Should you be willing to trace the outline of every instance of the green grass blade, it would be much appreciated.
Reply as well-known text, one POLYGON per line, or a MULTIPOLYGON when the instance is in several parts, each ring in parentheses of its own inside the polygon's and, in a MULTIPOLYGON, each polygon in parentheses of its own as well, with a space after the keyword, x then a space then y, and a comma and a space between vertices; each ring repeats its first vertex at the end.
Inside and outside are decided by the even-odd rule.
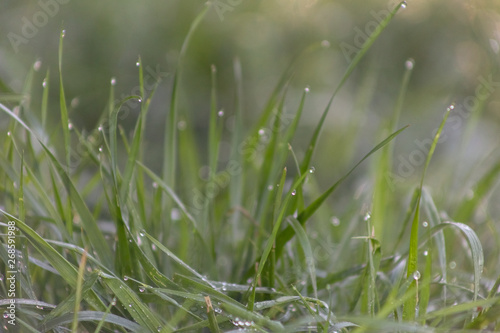
POLYGON ((351 74, 365 54, 387 26, 404 2, 404 0, 392 10, 386 18, 379 23, 373 32, 368 38, 349 65, 335 90, 334 91, 326 107, 314 132, 301 166, 301 172, 304 173, 309 169, 311 160, 322 128, 327 115, 329 111, 334 98, 338 92, 343 86, 351 74))
POLYGON ((163 326, 156 314, 154 314, 131 288, 121 280, 111 276, 102 273, 103 282, 110 288, 120 302, 121 302, 125 309, 140 326, 146 328, 151 332, 157 332, 158 328, 163 326))
POLYGON ((163 175, 163 181, 173 189, 175 189, 175 182, 177 154, 177 124, 178 110, 179 86, 182 76, 182 63, 186 54, 191 38, 207 13, 210 6, 206 6, 206 8, 194 19, 184 40, 179 56, 179 62, 175 72, 171 98, 170 110, 167 119, 164 146, 163 175))
POLYGON ((64 141, 65 147, 65 152, 66 160, 65 158, 66 167, 69 168, 70 166, 71 142, 70 137, 69 126, 69 120, 67 106, 64 89, 62 73, 62 66, 63 44, 63 40, 65 33, 63 29, 60 34, 59 45, 59 52, 58 50, 59 60, 58 64, 59 66, 59 85, 60 101, 61 121, 63 132, 64 141))
MULTIPOLYGON (((371 155, 388 143, 409 126, 406 126, 393 133, 375 147, 367 154, 346 174, 342 177, 318 198, 312 203, 303 211, 298 215, 297 219, 303 226, 305 223, 323 203, 326 199, 348 176, 365 160, 371 155)), ((280 256, 284 246, 294 235, 293 229, 289 226, 279 234, 276 243, 276 253, 278 259, 280 256)))
MULTIPOLYGON (((447 119, 450 113, 455 108, 452 104, 447 110, 439 127, 436 133, 428 153, 422 174, 418 191, 416 204, 411 229, 409 251, 407 269, 407 278, 409 278, 418 272, 418 237, 420 218, 420 209, 423 184, 426 172, 447 119)), ((404 305, 403 320, 412 321, 415 319, 415 311, 417 303, 418 293, 417 297, 409 299, 404 305)), ((417 282, 413 282, 411 287, 412 289, 417 282)))
POLYGON ((313 292, 314 298, 318 298, 318 294, 316 278, 316 270, 314 262, 314 257, 311 245, 308 238, 306 231, 297 219, 293 217, 288 217, 287 220, 294 230, 301 248, 305 255, 307 268, 311 281, 313 292))

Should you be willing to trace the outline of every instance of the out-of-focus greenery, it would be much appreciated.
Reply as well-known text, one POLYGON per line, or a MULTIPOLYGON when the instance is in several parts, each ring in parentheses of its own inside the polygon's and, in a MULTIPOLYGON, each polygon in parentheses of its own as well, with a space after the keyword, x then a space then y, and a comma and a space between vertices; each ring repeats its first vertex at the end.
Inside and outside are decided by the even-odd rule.
MULTIPOLYGON (((279 332, 282 322, 298 332, 312 317, 324 329, 346 330, 341 319, 371 328, 383 323, 396 330, 401 315, 404 331, 416 323, 443 328, 500 328, 495 315, 498 311, 498 258, 500 239, 498 227, 499 122, 500 6, 494 1, 407 1, 358 64, 348 67, 364 43, 396 3, 383 1, 273 0, 213 0, 208 16, 198 16, 207 4, 194 0, 143 2, 122 1, 80 2, 68 0, 42 0, 29 2, 3 1, 0 12, 0 132, 3 144, 0 206, 5 217, 16 222, 23 235, 21 252, 34 261, 20 273, 27 279, 22 286, 31 306, 39 298, 59 307, 43 319, 58 317, 54 326, 64 326, 70 321, 62 314, 74 300, 58 288, 63 277, 65 289, 83 297, 91 321, 102 320, 103 311, 112 311, 118 326, 135 329, 131 319, 152 332, 162 325, 167 332, 191 323, 217 331, 217 320, 232 320, 222 327, 241 326, 236 316, 249 320, 248 325, 279 332), (316 151, 310 162, 306 149, 335 88, 342 87, 336 94, 319 140, 309 145, 316 151), (42 117, 42 91, 49 91, 48 124, 37 126, 42 117), (83 249, 89 247, 90 256, 83 288, 75 267, 85 267, 83 249), (276 84, 298 54, 302 54, 288 83, 276 84), (201 19, 184 54, 180 49, 196 16, 201 19), (218 302, 206 322, 203 294, 218 302), (236 124, 237 87, 242 89, 242 123, 236 124), (58 48, 63 39, 63 85, 59 82, 58 48), (70 155, 85 147, 74 168, 65 168, 70 155), (63 86, 69 110, 69 125, 59 99, 63 86), (291 121, 307 95, 297 131, 291 121), (380 148, 396 137, 388 135, 407 124, 412 125, 387 147, 380 148), (114 104, 130 95, 141 95, 128 100, 118 115, 114 104), (165 130, 166 118, 174 109, 179 118, 165 130), (265 104, 274 95, 274 112, 266 113, 265 104), (163 79, 149 105, 155 79, 163 79), (256 146, 261 148, 250 158, 244 154, 256 146), (144 85, 139 84, 138 71, 143 69, 144 85), (329 302, 311 308, 318 298, 329 302), (172 95, 178 97, 176 107, 171 108, 172 95), (368 155, 370 163, 355 164, 368 155), (32 74, 33 87, 24 86, 32 74), (51 79, 41 86, 48 71, 51 79)), ((39 325, 37 316, 29 325, 39 325)))

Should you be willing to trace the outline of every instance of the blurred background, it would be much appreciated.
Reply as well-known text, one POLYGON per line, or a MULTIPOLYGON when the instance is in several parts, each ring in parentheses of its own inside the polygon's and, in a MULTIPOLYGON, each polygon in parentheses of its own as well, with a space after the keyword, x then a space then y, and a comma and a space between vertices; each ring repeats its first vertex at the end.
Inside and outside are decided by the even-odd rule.
MULTIPOLYGON (((394 156, 394 167, 397 189, 405 199, 418 181, 423 164, 422 143, 431 140, 448 106, 453 102, 461 111, 454 112, 446 125, 442 143, 438 146, 426 183, 431 185, 434 197, 443 209, 454 208, 448 197, 453 192, 453 199, 470 196, 472 185, 499 159, 500 91, 499 55, 500 45, 500 5, 498 1, 475 0, 409 1, 397 14, 363 59, 334 101, 321 137, 319 149, 314 158, 319 188, 323 190, 341 176, 383 137, 382 128, 391 118, 406 67, 414 60, 414 67, 398 127, 412 125, 397 139, 394 156)), ((57 125, 60 119, 58 88, 58 46, 60 29, 65 28, 63 73, 71 121, 77 128, 90 130, 95 127, 109 99, 110 79, 116 78, 116 98, 138 93, 138 77, 137 60, 140 55, 150 82, 161 76, 162 82, 153 101, 147 124, 148 158, 156 171, 160 168, 165 118, 168 113, 172 81, 182 43, 193 20, 205 7, 204 1, 192 0, 143 1, 119 0, 93 1, 57 0, 2 0, 0 6, 0 77, 3 83, 2 91, 22 92, 25 76, 36 61, 37 70, 31 100, 34 110, 40 105, 43 78, 50 69, 50 121, 57 125)), ((243 75, 245 124, 253 124, 282 74, 295 56, 311 44, 320 43, 324 46, 309 54, 297 64, 288 92, 286 112, 294 115, 304 87, 310 89, 294 150, 300 159, 316 124, 330 97, 350 62, 368 35, 395 5, 395 1, 337 0, 217 0, 193 38, 183 65, 180 107, 183 118, 179 126, 194 131, 199 142, 201 160, 204 155, 210 103, 210 67, 215 64, 218 74, 218 106, 224 110, 225 133, 230 136, 235 105, 234 58, 240 59, 243 75)), ((335 210, 342 211, 342 205, 363 192, 368 193, 373 174, 366 163, 363 172, 356 172, 332 203, 335 210)), ((121 120, 122 127, 131 130, 138 114, 137 104, 130 103, 130 115, 121 120)), ((499 214, 498 208, 491 204, 484 207, 484 215, 499 214)), ((0 129, 6 129, 7 117, 0 114, 0 129)), ((228 147, 221 146, 222 154, 228 147)))

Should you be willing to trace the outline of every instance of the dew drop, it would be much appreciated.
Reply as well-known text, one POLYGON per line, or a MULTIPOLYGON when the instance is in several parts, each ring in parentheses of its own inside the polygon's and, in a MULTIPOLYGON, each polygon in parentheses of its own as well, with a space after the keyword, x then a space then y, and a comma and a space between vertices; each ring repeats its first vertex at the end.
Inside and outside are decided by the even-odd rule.
POLYGON ((138 98, 138 102, 141 103, 142 102, 142 98, 138 98))
POLYGON ((40 305, 37 305, 36 308, 42 310, 44 309, 44 307, 40 305))
POLYGON ((153 188, 157 189, 158 188, 158 184, 155 182, 153 182, 152 185, 153 188))
POLYGON ((103 147, 99 147, 98 151, 99 149, 99 152, 103 152, 103 147))
POLYGON ((60 36, 64 38, 66 33, 66 30, 62 30, 61 34, 62 35, 60 36))
POLYGON ((138 67, 140 66, 140 62, 138 60, 136 63, 137 68, 138 67))
POLYGON ((330 46, 330 42, 328 40, 324 40, 321 42, 321 46, 325 48, 329 48, 330 46))
POLYGON ((151 245, 152 251, 157 251, 157 248, 155 244, 153 244, 151 245))
POLYGON ((71 130, 73 129, 73 126, 71 122, 69 122, 68 125, 68 129, 71 130))
POLYGON ((98 128, 98 131, 101 132, 103 131, 103 128, 101 124, 98 128))
POLYGON ((371 213, 369 212, 367 212, 364 217, 364 221, 369 221, 371 217, 371 213))
POLYGON ((451 261, 449 264, 449 268, 451 269, 455 269, 456 267, 456 262, 455 261, 451 261))
POLYGON ((424 257, 425 256, 428 256, 428 251, 427 250, 423 252, 424 257))
POLYGON ((124 276, 123 279, 124 281, 128 281, 129 277, 128 276, 124 276))
POLYGON ((181 219, 181 214, 178 208, 172 208, 170 215, 171 219, 175 221, 177 221, 181 219))
POLYGON ((112 300, 111 305, 115 306, 117 302, 117 300, 115 296, 112 300))
POLYGON ((132 303, 129 303, 128 305, 131 309, 132 307, 132 303))
POLYGON ((311 92, 310 91, 310 87, 308 86, 304 88, 304 92, 307 93, 311 92))
POLYGON ((146 232, 143 228, 139 233, 140 236, 143 237, 145 236, 146 232))
POLYGON ((37 60, 37 62, 36 60, 33 66, 33 68, 35 71, 39 71, 39 68, 40 70, 42 64, 41 60, 37 60))
POLYGON ((9 316, 8 312, 6 311, 4 311, 3 316, 3 318, 8 318, 9 316))
POLYGON ((454 106, 456 105, 452 104, 448 107, 448 111, 450 111, 454 109, 456 107, 454 106))
POLYGON ((222 110, 220 110, 217 115, 220 117, 223 117, 224 115, 224 111, 222 110))
POLYGON ((405 66, 407 70, 412 70, 414 66, 415 62, 414 59, 411 58, 409 59, 405 62, 405 66))
POLYGON ((45 88, 47 87, 47 79, 45 78, 42 83, 42 87, 45 88))
POLYGON ((405 1, 401 4, 401 8, 405 9, 407 6, 407 2, 405 1))
POLYGON ((258 133, 261 137, 262 136, 265 134, 265 130, 263 129, 259 129, 258 133))
POLYGON ((340 225, 340 221, 338 217, 334 216, 331 218, 331 222, 334 227, 335 225, 335 227, 340 225))
POLYGON ((428 222, 426 221, 425 220, 422 224, 423 227, 426 228, 428 227, 428 222))
POLYGON ((7 136, 11 136, 11 132, 9 130, 7 133, 7 136))
POLYGON ((116 78, 114 77, 112 77, 110 82, 112 86, 115 86, 116 84, 116 78))
POLYGON ((139 287, 139 292, 143 293, 145 290, 145 288, 143 287, 139 287))
POLYGON ((187 124, 186 121, 182 120, 177 123, 177 128, 181 131, 185 130, 187 128, 187 124))
POLYGON ((418 270, 414 272, 413 275, 413 279, 415 280, 419 280, 421 278, 421 274, 418 270))
POLYGON ((296 192, 295 188, 291 193, 292 196, 295 196, 297 192, 296 192))
POLYGON ((315 167, 311 167, 309 170, 309 173, 313 174, 315 171, 315 167))
POLYGON ((273 190, 273 186, 271 185, 270 185, 267 187, 268 191, 272 191, 273 190))

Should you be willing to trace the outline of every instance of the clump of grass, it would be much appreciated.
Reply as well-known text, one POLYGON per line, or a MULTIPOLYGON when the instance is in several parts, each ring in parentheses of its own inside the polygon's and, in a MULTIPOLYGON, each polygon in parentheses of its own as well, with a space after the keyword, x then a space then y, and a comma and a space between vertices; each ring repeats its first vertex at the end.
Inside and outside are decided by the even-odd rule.
MULTIPOLYGON (((499 328, 497 291, 500 281, 483 283, 484 254, 478 235, 467 225, 441 217, 423 178, 446 121, 445 117, 429 151, 424 171, 408 208, 391 205, 391 193, 382 177, 391 172, 392 142, 406 127, 397 128, 411 69, 406 72, 393 117, 384 130, 387 134, 340 178, 321 191, 314 187, 316 168, 310 165, 326 118, 336 95, 367 51, 396 13, 399 6, 378 26, 348 68, 322 114, 303 158, 298 160, 292 145, 305 106, 308 89, 304 89, 294 119, 286 125, 282 117, 292 69, 301 65, 301 59, 318 50, 316 43, 299 56, 279 81, 255 126, 246 133, 242 121, 243 78, 240 61, 234 60, 236 103, 233 112, 236 120, 229 161, 224 167, 218 157, 224 114, 218 111, 216 67, 212 67, 209 133, 207 143, 209 173, 207 181, 191 175, 190 183, 203 198, 196 198, 175 179, 186 170, 198 170, 201 165, 187 155, 195 149, 193 132, 179 128, 178 92, 182 87, 182 60, 174 75, 171 104, 166 126, 163 172, 158 176, 144 161, 144 132, 149 106, 158 85, 148 94, 144 88, 142 60, 138 61, 140 93, 114 104, 114 84, 110 88, 110 99, 101 124, 87 135, 70 125, 63 83, 63 32, 59 44, 59 85, 62 134, 47 123, 48 80, 45 85, 39 110, 23 100, 15 109, 0 103, 1 110, 11 118, 0 155, 2 194, 3 229, 10 220, 17 226, 17 323, 23 332, 73 331, 104 332, 186 332, 190 331, 331 332, 476 331, 499 328), (374 164, 373 215, 360 216, 358 207, 346 210, 341 227, 325 218, 325 202, 360 165, 381 150, 374 164), (118 125, 121 107, 130 99, 140 100, 141 106, 132 137, 127 137, 118 125), (448 266, 461 262, 451 250, 459 248, 470 256, 470 271, 463 270, 460 281, 448 278, 448 266), (321 244, 313 232, 335 236, 339 245, 321 244), (404 221, 388 221, 390 208, 407 212, 404 221), (394 250, 385 239, 398 233, 394 250), (459 231, 459 235, 443 233, 447 229, 459 231), (120 159, 119 151, 125 151, 126 159, 120 159), (466 241, 454 246, 459 236, 466 241)), ((478 183, 478 196, 463 203, 454 216, 468 220, 493 184, 499 169, 497 164, 478 183)), ((182 47, 181 60, 206 12, 202 12, 194 21, 182 47)), ((3 272, 9 261, 7 246, 0 247, 3 272)), ((1 297, 7 299, 6 284, 1 283, 1 297)), ((34 74, 32 70, 25 82, 30 88, 34 74)), ((14 330, 4 322, 3 330, 14 330)))

